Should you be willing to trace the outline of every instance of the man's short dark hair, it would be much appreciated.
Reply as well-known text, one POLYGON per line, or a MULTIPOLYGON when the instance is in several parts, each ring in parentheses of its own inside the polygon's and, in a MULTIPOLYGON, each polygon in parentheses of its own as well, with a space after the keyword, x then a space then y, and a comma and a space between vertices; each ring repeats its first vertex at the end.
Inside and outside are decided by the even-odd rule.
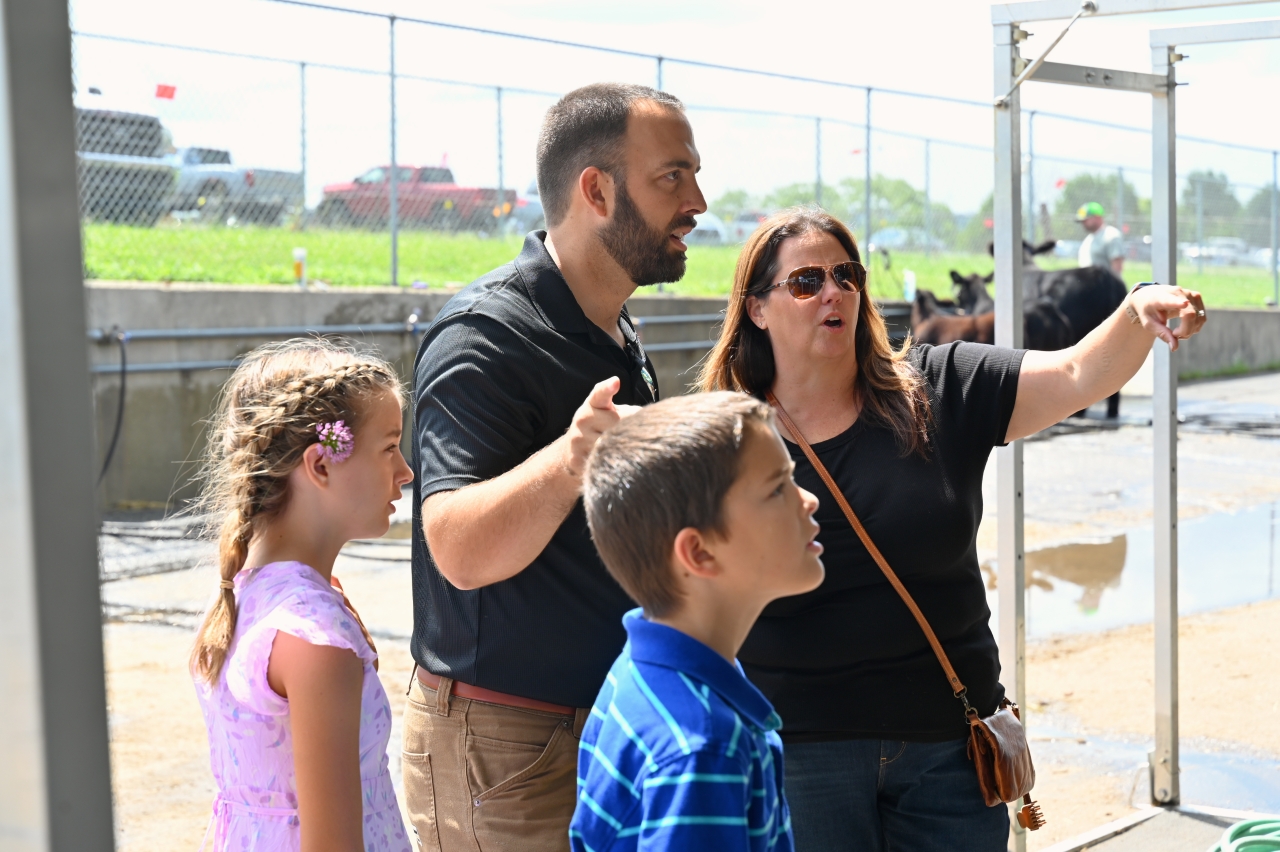
POLYGON ((683 103, 673 96, 646 86, 614 83, 598 83, 579 88, 567 94, 547 111, 539 137, 537 149, 537 182, 546 222, 550 227, 559 224, 567 214, 574 185, 584 169, 595 166, 616 179, 622 175, 623 147, 628 119, 635 102, 650 101, 676 111, 683 111, 683 103))
POLYGON ((741 448, 749 425, 772 425, 772 411, 765 403, 739 392, 714 392, 681 396, 655 403, 622 420, 599 438, 588 460, 584 476, 584 503, 591 533, 606 567, 627 593, 652 616, 665 616, 679 605, 679 592, 671 562, 675 536, 684 527, 725 535, 723 500, 738 475, 741 448))

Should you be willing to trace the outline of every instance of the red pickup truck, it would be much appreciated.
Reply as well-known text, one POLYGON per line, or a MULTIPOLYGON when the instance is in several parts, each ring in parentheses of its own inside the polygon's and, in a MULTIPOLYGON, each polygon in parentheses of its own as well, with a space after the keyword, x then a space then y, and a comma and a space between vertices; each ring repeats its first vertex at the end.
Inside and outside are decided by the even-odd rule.
MULTIPOLYGON (((514 190, 460 187, 456 184, 451 170, 445 167, 421 167, 401 165, 397 169, 397 200, 398 220, 404 227, 424 227, 443 230, 492 230, 512 212, 518 198, 514 190)), ((320 224, 330 226, 385 227, 389 220, 390 198, 388 177, 390 166, 374 167, 350 182, 324 186, 322 200, 315 214, 320 224)))

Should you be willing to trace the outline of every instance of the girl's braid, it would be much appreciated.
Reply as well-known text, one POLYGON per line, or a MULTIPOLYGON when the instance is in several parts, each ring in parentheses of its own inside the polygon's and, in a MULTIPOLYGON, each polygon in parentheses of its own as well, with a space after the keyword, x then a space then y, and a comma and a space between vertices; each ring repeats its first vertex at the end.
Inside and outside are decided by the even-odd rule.
POLYGON ((288 341, 264 346, 247 355, 225 386, 211 427, 201 508, 209 515, 219 546, 220 591, 200 631, 190 662, 195 675, 211 683, 217 680, 234 632, 236 614, 233 581, 244 565, 251 539, 262 523, 280 511, 288 500, 287 480, 308 446, 317 442, 316 425, 341 420, 356 428, 368 398, 380 392, 402 393, 399 380, 390 364, 323 339, 288 341))

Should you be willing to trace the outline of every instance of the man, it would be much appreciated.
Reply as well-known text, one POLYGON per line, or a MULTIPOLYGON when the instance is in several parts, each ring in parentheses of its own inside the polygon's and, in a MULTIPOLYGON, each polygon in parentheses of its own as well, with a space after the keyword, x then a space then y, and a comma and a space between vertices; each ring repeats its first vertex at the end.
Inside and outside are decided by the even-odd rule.
POLYGON ((1122 273, 1124 262, 1124 241, 1120 230, 1104 223, 1104 209, 1099 202, 1088 202, 1077 210, 1077 220, 1088 234, 1082 242, 1078 255, 1078 262, 1081 267, 1094 266, 1107 269, 1119 277, 1122 273))
POLYGON ((657 401, 659 388, 623 304, 639 286, 679 280, 685 271, 685 237, 706 205, 695 176, 701 164, 681 102, 672 96, 641 86, 598 84, 569 93, 547 112, 537 149, 537 178, 549 232, 531 232, 515 261, 477 280, 448 302, 424 338, 415 365, 415 504, 413 565, 415 671, 404 718, 404 798, 422 849, 472 852, 565 850, 575 801, 577 744, 594 697, 626 639, 620 618, 633 605, 605 570, 591 542, 580 498, 582 469, 596 438, 635 407, 657 401))

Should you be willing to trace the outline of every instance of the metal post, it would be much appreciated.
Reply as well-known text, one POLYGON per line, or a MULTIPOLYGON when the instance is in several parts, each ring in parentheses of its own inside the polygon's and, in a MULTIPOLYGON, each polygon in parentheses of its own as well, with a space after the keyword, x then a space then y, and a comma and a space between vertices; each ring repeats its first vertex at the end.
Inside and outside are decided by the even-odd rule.
POLYGON ((664 58, 661 56, 656 56, 656 81, 657 85, 656 87, 658 91, 663 91, 663 68, 664 58))
POLYGON ((1024 223, 1028 234, 1027 238, 1033 245, 1036 241, 1036 214, 1034 168, 1034 120, 1037 113, 1033 110, 1028 112, 1027 129, 1027 140, 1028 144, 1027 157, 1027 206, 1025 210, 1024 223))
POLYGON ((864 242, 869 248, 870 237, 872 232, 872 162, 871 139, 872 128, 871 119, 871 103, 872 87, 866 87, 865 116, 865 182, 864 205, 864 219, 865 223, 864 242))
POLYGON ((399 229, 398 212, 398 179, 397 136, 396 122, 397 116, 396 95, 395 27, 396 18, 393 14, 389 19, 389 35, 390 45, 389 68, 390 96, 390 145, 391 165, 388 176, 389 196, 390 260, 390 280, 393 287, 398 286, 398 233, 399 229))
POLYGON ((1280 153, 1273 150, 1273 175, 1271 217, 1271 262, 1273 278, 1273 303, 1280 308, 1280 258, 1278 254, 1280 250, 1280 187, 1277 180, 1277 159, 1280 153))
POLYGON ((1117 169, 1118 184, 1117 188, 1116 205, 1116 227, 1120 230, 1122 235, 1125 233, 1124 227, 1125 209, 1124 203, 1125 189, 1124 171, 1122 167, 1117 169))
POLYGON ((821 117, 815 117, 815 202, 820 208, 823 202, 822 199, 822 154, 821 117))
POLYGON ((503 145, 503 114, 502 87, 495 87, 496 101, 496 131, 498 192, 497 207, 498 211, 496 224, 500 227, 504 223, 509 212, 506 208, 503 145))
POLYGON ((1202 275, 1204 270, 1203 251, 1204 236, 1203 231, 1203 180, 1195 177, 1196 223, 1197 257, 1197 274, 1202 275))
MULTIPOLYGON (((995 332, 997 346, 1021 347, 1023 337, 1022 280, 1021 166, 1020 91, 1014 90, 1004 107, 995 109, 995 155, 993 209, 993 229, 995 272, 995 332)), ((1025 720, 1025 577, 1023 523, 1023 449, 1021 440, 997 449, 997 532, 999 617, 998 640, 1001 662, 1001 680, 1008 695, 1021 706, 1025 720)), ((1017 74, 1018 44, 1025 35, 1015 23, 994 26, 994 88, 997 98, 1009 91, 1017 74)), ((1026 852, 1026 831, 1014 822, 1014 850, 1026 852)))
POLYGON ((307 151, 306 92, 306 62, 299 62, 300 80, 300 170, 303 193, 303 207, 305 212, 306 204, 307 151))
POLYGON ((0 691, 0 847, 9 852, 110 852, 114 846, 95 500, 91 395, 84 340, 85 295, 79 226, 68 5, 37 0, 0 0, 0 400, 0 538, 6 545, 0 567, 0 691))
MULTIPOLYGON (((1177 549, 1177 358, 1167 345, 1158 340, 1153 343, 1153 357, 1154 557, 1155 604, 1154 628, 1155 648, 1155 747, 1149 756, 1151 797, 1155 805, 1177 805, 1180 799, 1179 776, 1177 549)), ((1177 202, 1174 68, 1169 60, 1170 48, 1153 49, 1153 73, 1168 76, 1168 90, 1153 96, 1152 223, 1152 279, 1162 284, 1177 285, 1177 202)))
POLYGON ((926 254, 931 256, 933 252, 933 242, 932 237, 933 233, 930 184, 931 180, 930 150, 930 139, 924 139, 924 217, 926 254))

